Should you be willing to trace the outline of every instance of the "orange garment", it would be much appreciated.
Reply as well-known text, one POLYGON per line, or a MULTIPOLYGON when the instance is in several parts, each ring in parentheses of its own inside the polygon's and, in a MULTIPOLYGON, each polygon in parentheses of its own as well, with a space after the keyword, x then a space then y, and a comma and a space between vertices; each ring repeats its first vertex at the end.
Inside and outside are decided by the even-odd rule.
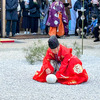
POLYGON ((88 79, 88 75, 85 69, 83 69, 82 64, 82 63, 77 57, 72 55, 72 49, 70 48, 66 48, 64 45, 63 47, 60 43, 60 47, 57 58, 55 58, 55 56, 52 52, 50 48, 48 49, 45 58, 44 56, 43 64, 40 71, 37 71, 35 75, 33 77, 34 80, 41 82, 46 82, 46 78, 47 74, 46 75, 46 70, 48 67, 51 71, 51 74, 54 73, 54 69, 50 62, 50 60, 56 60, 60 62, 61 64, 60 68, 59 69, 56 73, 56 75, 58 82, 62 84, 73 85, 79 84, 87 81, 88 79))
POLYGON ((59 17, 58 17, 60 21, 60 23, 58 27, 50 27, 49 34, 50 36, 54 35, 63 36, 64 34, 64 26, 62 20, 62 14, 60 13, 58 13, 59 17))

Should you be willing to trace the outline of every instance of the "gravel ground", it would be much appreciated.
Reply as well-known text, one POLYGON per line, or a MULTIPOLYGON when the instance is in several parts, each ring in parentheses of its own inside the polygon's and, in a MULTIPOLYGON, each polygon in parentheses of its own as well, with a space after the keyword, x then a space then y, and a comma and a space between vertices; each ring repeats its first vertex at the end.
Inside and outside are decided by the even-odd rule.
MULTIPOLYGON (((83 54, 80 59, 81 59, 83 63, 83 67, 86 69, 89 76, 89 78, 88 82, 81 84, 77 85, 73 85, 67 86, 69 85, 63 85, 59 83, 51 84, 46 83, 42 83, 32 80, 33 75, 35 74, 36 70, 40 70, 42 63, 43 62, 37 62, 33 65, 31 65, 26 61, 25 57, 25 53, 23 50, 23 48, 27 48, 30 46, 34 45, 34 41, 36 42, 39 40, 37 39, 28 39, 24 40, 15 40, 15 43, 6 43, 0 44, 0 100, 99 100, 100 98, 100 54, 100 42, 93 43, 93 39, 84 39, 84 49, 83 54)), ((77 38, 79 37, 70 36, 70 37, 62 39, 59 39, 60 43, 65 43, 69 46, 67 47, 71 47, 75 41, 81 46, 81 39, 77 38)), ((44 42, 42 43, 47 43, 47 40, 49 39, 42 39, 40 40, 44 42)))

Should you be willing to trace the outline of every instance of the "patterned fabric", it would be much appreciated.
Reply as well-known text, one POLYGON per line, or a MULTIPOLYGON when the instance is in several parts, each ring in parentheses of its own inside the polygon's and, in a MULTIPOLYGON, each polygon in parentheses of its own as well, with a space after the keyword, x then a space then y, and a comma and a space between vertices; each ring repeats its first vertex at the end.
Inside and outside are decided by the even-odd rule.
MULTIPOLYGON (((58 27, 50 27, 49 34, 51 37, 52 35, 63 36, 64 34, 64 26, 62 20, 62 15, 59 11, 58 14, 59 18, 58 16, 60 22, 58 27)), ((55 21, 55 23, 56 23, 56 22, 55 21)))
POLYGON ((58 17, 58 12, 61 12, 62 14, 62 20, 64 24, 68 25, 68 19, 66 15, 65 9, 63 4, 60 0, 57 6, 55 6, 55 3, 57 2, 53 2, 50 7, 49 12, 49 16, 46 24, 49 26, 54 27, 58 27, 60 23, 60 21, 58 17))
POLYGON ((55 57, 55 56, 52 52, 50 48, 48 48, 47 52, 45 58, 44 56, 43 64, 40 71, 37 71, 35 75, 33 77, 34 80, 41 82, 46 82, 46 78, 47 74, 46 75, 46 70, 48 67, 51 71, 51 75, 52 73, 56 75, 57 78, 59 83, 64 84, 70 85, 74 85, 82 83, 87 81, 88 79, 88 75, 85 69, 83 69, 82 64, 82 63, 77 57, 72 55, 72 50, 71 48, 67 48, 64 46, 60 45, 60 47, 57 57, 55 57), (56 68, 51 64, 51 60, 59 61, 61 64, 59 68, 56 73, 55 72, 56 68))

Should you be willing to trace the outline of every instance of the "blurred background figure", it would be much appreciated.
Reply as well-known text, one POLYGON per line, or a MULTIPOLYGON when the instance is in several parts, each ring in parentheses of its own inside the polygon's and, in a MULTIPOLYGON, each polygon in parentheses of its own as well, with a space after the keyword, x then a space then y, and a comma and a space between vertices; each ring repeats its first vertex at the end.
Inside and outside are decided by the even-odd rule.
POLYGON ((29 0, 23 0, 21 4, 22 14, 23 17, 22 22, 22 29, 23 27, 25 31, 24 34, 29 34, 30 33, 29 29, 30 31, 30 16, 28 15, 29 13, 29 0))
POLYGON ((8 38, 10 34, 10 30, 12 27, 12 36, 15 36, 16 30, 16 25, 18 18, 17 12, 18 0, 6 0, 6 21, 7 19, 6 28, 6 38, 8 38))
POLYGON ((70 34, 74 34, 75 32, 75 28, 77 16, 76 11, 74 9, 74 5, 77 0, 71 0, 72 8, 70 9, 71 13, 71 21, 70 30, 70 34))
MULTIPOLYGON (((74 9, 78 14, 78 18, 77 16, 76 22, 75 35, 78 36, 77 29, 78 28, 77 23, 79 23, 79 21, 82 15, 81 8, 82 6, 83 8, 83 0, 77 0, 74 5, 74 9)), ((87 20, 87 18, 89 14, 89 10, 87 1, 85 0, 84 1, 84 9, 87 11, 84 12, 85 20, 86 22, 87 20)))
POLYGON ((30 13, 31 23, 31 32, 33 35, 38 33, 38 20, 40 17, 40 8, 39 4, 37 0, 29 0, 29 6, 30 10, 29 8, 30 13))
POLYGON ((87 29, 86 33, 87 32, 86 34, 87 36, 90 35, 89 33, 93 34, 93 31, 95 27, 96 27, 98 22, 97 15, 93 15, 92 17, 92 21, 90 25, 88 25, 87 29))
POLYGON ((100 21, 97 26, 94 28, 93 33, 95 38, 94 42, 96 42, 100 40, 99 38, 100 30, 100 21))
POLYGON ((1 35, 1 18, 0 20, 0 37, 1 35))
POLYGON ((19 34, 20 32, 20 24, 21 12, 21 4, 20 6, 21 2, 22 1, 18 0, 18 5, 17 9, 18 19, 16 27, 16 34, 19 34))
POLYGON ((92 12, 91 12, 93 16, 93 14, 97 15, 97 19, 98 17, 99 11, 98 10, 99 4, 99 0, 91 0, 92 6, 92 12))
POLYGON ((72 7, 72 5, 71 0, 60 0, 64 3, 63 4, 67 3, 68 5, 67 6, 65 5, 64 4, 65 8, 65 9, 68 19, 68 30, 65 30, 65 36, 69 36, 68 32, 69 34, 69 22, 71 19, 71 15, 70 10, 72 7))
POLYGON ((46 24, 49 26, 50 26, 49 34, 50 36, 55 35, 59 38, 64 35, 65 30, 68 30, 67 24, 68 26, 68 20, 65 10, 63 3, 59 0, 57 0, 50 5, 50 6, 48 19, 46 24))
POLYGON ((47 27, 46 23, 48 16, 49 5, 47 0, 41 0, 40 9, 40 24, 41 34, 48 34, 48 25, 47 27))

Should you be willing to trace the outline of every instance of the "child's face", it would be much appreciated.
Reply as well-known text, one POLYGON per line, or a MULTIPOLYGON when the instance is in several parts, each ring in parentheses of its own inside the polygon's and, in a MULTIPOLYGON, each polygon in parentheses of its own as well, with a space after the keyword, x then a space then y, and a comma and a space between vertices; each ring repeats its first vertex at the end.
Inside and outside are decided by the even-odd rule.
POLYGON ((93 22, 94 20, 96 19, 92 17, 93 22))
POLYGON ((50 50, 55 54, 58 54, 59 50, 59 45, 57 48, 53 49, 50 50))

